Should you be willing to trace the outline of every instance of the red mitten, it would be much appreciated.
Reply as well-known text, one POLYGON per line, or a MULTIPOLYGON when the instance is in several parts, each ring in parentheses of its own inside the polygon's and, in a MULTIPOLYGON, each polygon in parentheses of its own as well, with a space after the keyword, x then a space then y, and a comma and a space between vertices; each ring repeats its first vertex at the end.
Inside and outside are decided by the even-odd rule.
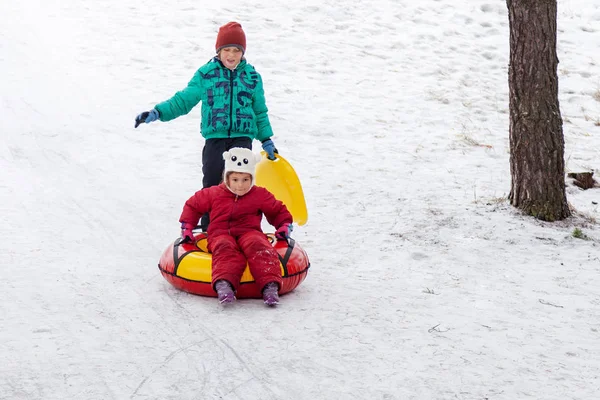
POLYGON ((195 238, 192 229, 192 225, 188 223, 183 222, 181 225, 181 236, 183 240, 183 242, 191 242, 191 243, 195 242, 195 238))
POLYGON ((279 240, 283 240, 287 241, 290 237, 291 233, 293 230, 293 225, 289 223, 285 223, 280 227, 276 230, 275 237, 279 240))

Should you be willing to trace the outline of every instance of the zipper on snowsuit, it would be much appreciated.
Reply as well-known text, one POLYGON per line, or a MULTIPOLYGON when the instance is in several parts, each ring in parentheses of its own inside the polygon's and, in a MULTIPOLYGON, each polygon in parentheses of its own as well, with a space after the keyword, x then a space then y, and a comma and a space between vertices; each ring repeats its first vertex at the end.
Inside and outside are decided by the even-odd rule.
POLYGON ((229 112, 230 120, 229 122, 228 137, 231 138, 231 130, 233 122, 233 113, 234 89, 233 84, 234 86, 234 76, 235 70, 227 70, 229 71, 230 79, 230 108, 229 112))
POLYGON ((232 206, 229 221, 229 225, 228 232, 229 230, 229 235, 232 236, 231 233, 231 222, 233 219, 234 210, 239 197, 237 194, 235 196, 234 205, 232 206))

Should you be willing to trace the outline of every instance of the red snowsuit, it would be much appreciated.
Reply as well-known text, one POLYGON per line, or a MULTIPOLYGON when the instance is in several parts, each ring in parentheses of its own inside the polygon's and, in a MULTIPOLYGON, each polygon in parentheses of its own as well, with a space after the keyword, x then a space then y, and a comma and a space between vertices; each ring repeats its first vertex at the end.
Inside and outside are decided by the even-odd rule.
POLYGON ((262 214, 264 214, 268 222, 277 229, 286 223, 292 223, 293 217, 282 202, 278 200, 265 188, 254 186, 244 196, 238 196, 230 191, 225 184, 221 183, 217 186, 208 187, 196 192, 185 204, 179 221, 196 226, 201 216, 206 212, 210 213, 210 223, 208 229, 208 248, 212 255, 212 286, 220 279, 224 279, 231 283, 235 291, 239 286, 240 280, 247 263, 256 282, 261 289, 269 282, 276 282, 281 288, 282 282, 278 255, 261 229, 262 214))

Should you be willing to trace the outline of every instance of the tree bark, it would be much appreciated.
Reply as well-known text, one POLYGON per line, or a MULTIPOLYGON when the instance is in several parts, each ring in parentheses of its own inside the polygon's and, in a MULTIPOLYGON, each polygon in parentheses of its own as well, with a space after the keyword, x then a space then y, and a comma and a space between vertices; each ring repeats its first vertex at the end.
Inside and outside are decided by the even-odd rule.
POLYGON ((546 221, 562 220, 570 216, 565 190, 564 139, 558 97, 558 77, 557 73, 558 59, 556 51, 557 35, 557 0, 507 0, 510 34, 509 95, 510 123, 510 166, 512 182, 509 198, 512 205, 522 210, 527 214, 546 221))

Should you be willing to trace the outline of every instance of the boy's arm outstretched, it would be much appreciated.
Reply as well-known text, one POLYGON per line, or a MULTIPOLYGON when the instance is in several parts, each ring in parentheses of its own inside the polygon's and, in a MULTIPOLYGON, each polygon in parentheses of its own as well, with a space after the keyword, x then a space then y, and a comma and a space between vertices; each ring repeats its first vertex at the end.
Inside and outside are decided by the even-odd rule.
POLYGON ((171 98, 156 105, 155 108, 159 113, 159 117, 161 121, 166 122, 188 113, 199 103, 202 97, 202 78, 199 71, 197 71, 189 82, 186 88, 176 93, 171 98))
POLYGON ((150 123, 157 120, 166 122, 188 113, 199 103, 202 97, 202 79, 199 71, 197 71, 189 82, 186 88, 178 92, 171 98, 158 104, 151 110, 140 113, 135 119, 135 128, 144 123, 150 123))

